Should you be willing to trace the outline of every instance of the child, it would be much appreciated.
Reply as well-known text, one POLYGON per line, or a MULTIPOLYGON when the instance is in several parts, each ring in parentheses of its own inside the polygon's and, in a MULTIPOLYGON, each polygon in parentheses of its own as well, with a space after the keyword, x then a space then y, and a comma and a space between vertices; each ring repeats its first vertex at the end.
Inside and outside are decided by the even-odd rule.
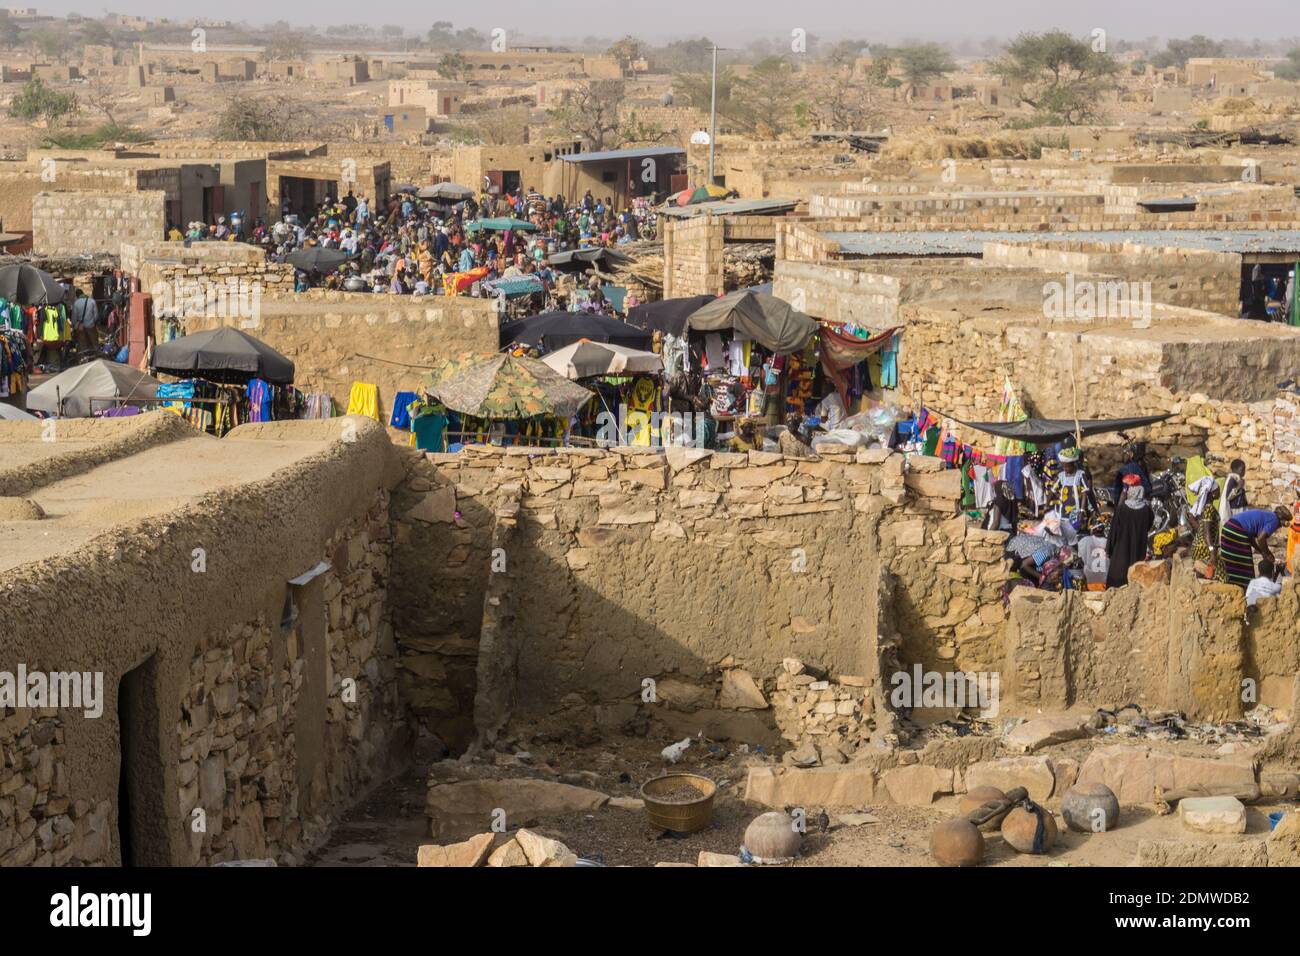
POLYGON ((1265 559, 1260 562, 1256 577, 1249 582, 1246 589, 1246 599, 1248 608, 1254 607, 1259 598, 1277 596, 1282 590, 1282 585, 1276 582, 1276 569, 1274 564, 1271 560, 1265 559))

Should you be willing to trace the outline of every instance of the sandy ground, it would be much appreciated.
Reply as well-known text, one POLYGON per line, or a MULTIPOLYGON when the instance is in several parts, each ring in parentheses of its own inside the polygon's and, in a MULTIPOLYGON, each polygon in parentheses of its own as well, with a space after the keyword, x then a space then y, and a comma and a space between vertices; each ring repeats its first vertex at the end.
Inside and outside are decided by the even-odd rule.
MULTIPOLYGON (((656 863, 695 863, 701 851, 737 855, 748 823, 768 808, 740 800, 747 766, 772 759, 736 754, 684 760, 673 769, 704 774, 720 784, 711 827, 689 836, 670 836, 650 826, 643 811, 610 807, 520 824, 560 840, 581 857, 609 866, 652 866, 656 863)), ((429 838, 424 803, 430 758, 418 755, 413 767, 382 785, 344 817, 324 846, 307 860, 309 866, 414 866, 419 844, 438 842, 429 838)), ((932 827, 957 814, 958 796, 943 798, 927 808, 885 804, 850 809, 870 814, 879 822, 851 824, 837 819, 850 808, 829 811, 830 825, 825 831, 816 823, 821 808, 810 808, 802 855, 792 866, 936 866, 928 851, 932 827)), ((1058 814, 1059 841, 1046 855, 1022 855, 1008 846, 997 832, 986 833, 985 866, 1093 867, 1133 865, 1142 840, 1226 841, 1259 839, 1268 832, 1267 813, 1284 805, 1265 804, 1248 808, 1248 833, 1240 837, 1186 832, 1176 815, 1161 816, 1148 807, 1124 807, 1117 828, 1103 834, 1069 832, 1058 814)), ((655 742, 632 740, 607 749, 575 750, 545 756, 536 747, 531 769, 516 766, 478 770, 476 774, 495 776, 539 776, 598 789, 612 796, 637 796, 640 783, 665 771, 655 742), (549 756, 556 763, 550 773, 536 772, 549 756), (567 771, 565 767, 602 768, 567 771)), ((1058 811, 1060 800, 1050 800, 1047 807, 1058 811)))
MULTIPOLYGON (((194 438, 164 444, 39 489, 29 496, 46 512, 46 518, 35 522, 0 522, 0 571, 75 549, 104 530, 149 516, 174 510, 203 495, 227 487, 262 480, 278 470, 325 447, 320 441, 245 441, 219 440, 196 433, 194 438)), ((14 449, 20 456, 37 446, 33 444, 4 446, 5 461, 14 449)))

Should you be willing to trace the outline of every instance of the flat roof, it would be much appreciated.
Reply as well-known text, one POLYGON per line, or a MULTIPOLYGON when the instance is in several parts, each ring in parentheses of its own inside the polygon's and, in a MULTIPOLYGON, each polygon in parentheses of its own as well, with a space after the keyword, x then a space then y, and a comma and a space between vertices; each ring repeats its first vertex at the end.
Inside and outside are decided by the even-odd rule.
POLYGON ((775 215, 793 210, 798 204, 799 200, 761 199, 734 199, 699 203, 682 207, 668 207, 659 210, 660 214, 678 218, 688 218, 704 215, 775 215))
POLYGON ((672 155, 686 155, 686 150, 679 147, 659 146, 655 147, 636 148, 564 155, 557 157, 564 162, 584 163, 672 155))
POLYGON ((1268 230, 1264 229, 1222 230, 1171 229, 1167 230, 1111 230, 1060 232, 945 231, 887 232, 821 232, 824 237, 838 243, 843 253, 856 256, 923 255, 980 256, 985 242, 1035 243, 1058 242, 1108 243, 1119 244, 1127 242, 1144 245, 1244 254, 1300 253, 1300 230, 1268 230))

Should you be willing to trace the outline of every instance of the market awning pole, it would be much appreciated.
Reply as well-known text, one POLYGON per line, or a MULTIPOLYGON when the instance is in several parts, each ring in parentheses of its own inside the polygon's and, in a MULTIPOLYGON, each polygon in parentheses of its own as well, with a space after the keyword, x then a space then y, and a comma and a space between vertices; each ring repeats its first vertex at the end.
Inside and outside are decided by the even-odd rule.
POLYGON ((719 48, 715 44, 712 49, 711 113, 710 122, 709 156, 708 169, 708 185, 714 184, 715 166, 716 120, 717 53, 719 48))
POLYGON ((1082 454, 1082 440, 1080 420, 1078 415, 1077 394, 1077 386, 1075 366, 1076 365, 1075 348, 1076 340, 1071 340, 1071 364, 1072 408, 1075 427, 1076 446, 1082 454))

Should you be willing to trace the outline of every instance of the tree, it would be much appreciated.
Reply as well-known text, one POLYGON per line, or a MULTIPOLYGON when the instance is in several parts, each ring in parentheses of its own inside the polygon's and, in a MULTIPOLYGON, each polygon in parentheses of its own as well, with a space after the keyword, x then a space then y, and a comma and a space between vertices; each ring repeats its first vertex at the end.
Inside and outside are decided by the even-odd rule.
POLYGON ((1291 80, 1300 80, 1300 46, 1287 52, 1287 60, 1274 68, 1275 76, 1282 79, 1291 80))
POLYGON ((473 28, 455 29, 451 21, 436 21, 426 35, 426 39, 431 49, 438 50, 454 49, 458 50, 471 49, 482 49, 486 44, 487 38, 479 31, 473 28))
POLYGON ((669 132, 657 124, 641 120, 635 111, 631 111, 625 123, 619 132, 620 145, 636 144, 641 145, 659 143, 666 139, 669 132))
POLYGON ((452 137, 460 141, 480 143, 486 145, 505 145, 522 143, 526 141, 529 113, 526 107, 507 107, 483 112, 457 127, 452 137))
POLYGON ((1158 68, 1176 67, 1180 69, 1184 68, 1189 58, 1219 57, 1225 55, 1225 45, 1202 35, 1195 35, 1185 39, 1170 39, 1166 44, 1166 49, 1152 58, 1153 64, 1158 68))
POLYGON ((811 122, 822 130, 859 131, 875 126, 881 114, 874 101, 876 94, 888 78, 887 70, 883 73, 871 70, 861 79, 855 77, 851 61, 815 78, 809 77, 808 101, 809 105, 808 115, 811 122))
POLYGON ((857 59, 865 55, 867 44, 860 40, 841 40, 827 47, 821 57, 833 67, 853 67, 857 59))
POLYGON ((559 106, 547 111, 552 122, 567 135, 585 138, 595 152, 603 149, 613 141, 621 127, 620 111, 625 95, 624 83, 620 80, 596 80, 587 82, 568 92, 559 106))
POLYGON ((46 85, 40 78, 34 78, 26 84, 11 102, 9 112, 11 116, 31 122, 43 118, 49 125, 53 126, 63 119, 73 115, 80 109, 77 97, 71 93, 60 93, 46 85))
POLYGON ((120 103, 120 95, 118 89, 113 85, 101 74, 97 74, 89 79, 85 92, 85 98, 88 105, 105 116, 106 122, 111 125, 116 125, 115 113, 120 103))
POLYGON ((307 48, 306 39, 302 33, 287 32, 274 34, 264 47, 264 55, 267 61, 284 60, 299 60, 305 56, 307 48))
POLYGON ((674 41, 662 47, 650 49, 647 55, 652 69, 658 72, 668 72, 676 74, 692 72, 705 67, 711 61, 713 41, 702 37, 697 39, 674 41))
POLYGON ((626 71, 631 71, 635 76, 635 63, 643 57, 644 46, 641 41, 631 36, 627 35, 614 43, 607 49, 606 54, 619 62, 622 69, 626 71))
POLYGON ((428 31, 426 39, 430 47, 434 49, 447 49, 453 46, 455 39, 453 29, 453 24, 449 21, 436 21, 428 31))
POLYGON ((1010 82, 1021 84, 1020 100, 1034 109, 1040 122, 1053 125, 1078 125, 1097 118, 1099 97, 1103 91, 1114 84, 1114 77, 1121 67, 1109 54, 1094 50, 1091 44, 1058 30, 1042 34, 1021 34, 1008 48, 1006 55, 993 65, 994 72, 1010 82))
POLYGON ((909 98, 921 86, 956 69, 956 65, 944 48, 934 43, 927 43, 901 47, 893 51, 892 55, 902 70, 904 78, 909 87, 908 92, 909 98))
POLYGON ((304 138, 315 125, 314 119, 301 103, 270 97, 261 97, 237 91, 228 98, 217 120, 213 138, 230 141, 292 141, 304 138))
MULTIPOLYGON (((805 99, 804 85, 790 63, 782 57, 772 56, 759 61, 745 77, 729 66, 720 67, 717 79, 717 113, 725 125, 735 130, 767 138, 773 137, 807 124, 809 116, 809 106, 805 99)), ((695 108, 706 111, 710 108, 712 89, 712 74, 681 74, 674 79, 674 89, 688 97, 695 108)))
POLYGON ((111 46, 114 38, 102 23, 92 20, 85 20, 80 24, 79 31, 82 44, 107 45, 111 46))
POLYGON ((69 49, 69 40, 65 33, 43 28, 31 31, 30 39, 35 42, 41 53, 48 57, 55 58, 62 56, 69 49))
POLYGON ((472 68, 466 57, 458 51, 444 53, 436 64, 435 69, 438 74, 447 79, 459 82, 467 81, 472 72, 472 68))

